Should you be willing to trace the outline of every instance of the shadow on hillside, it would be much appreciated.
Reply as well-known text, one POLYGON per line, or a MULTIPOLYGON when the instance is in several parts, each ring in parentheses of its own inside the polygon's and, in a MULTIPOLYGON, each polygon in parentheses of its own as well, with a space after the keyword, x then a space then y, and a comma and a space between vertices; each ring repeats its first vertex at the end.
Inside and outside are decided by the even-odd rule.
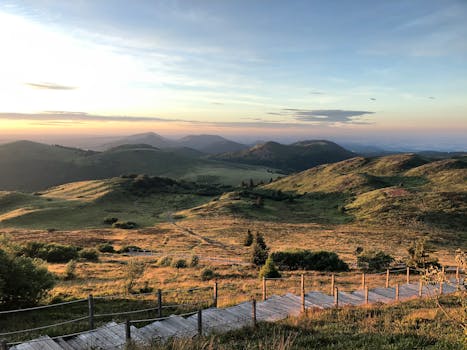
POLYGON ((278 222, 297 223, 341 224, 353 221, 354 217, 345 211, 345 205, 351 198, 348 194, 316 192, 303 195, 297 195, 273 191, 263 191, 244 191, 241 195, 241 200, 229 204, 229 209, 232 214, 241 216, 250 219, 278 222))

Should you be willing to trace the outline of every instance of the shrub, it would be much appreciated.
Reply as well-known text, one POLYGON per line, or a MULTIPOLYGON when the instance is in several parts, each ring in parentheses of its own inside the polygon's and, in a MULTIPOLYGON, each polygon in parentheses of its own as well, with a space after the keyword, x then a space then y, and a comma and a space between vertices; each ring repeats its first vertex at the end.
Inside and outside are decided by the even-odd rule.
POLYGON ((114 247, 110 244, 109 243, 106 243, 99 245, 98 248, 97 248, 99 252, 104 253, 114 253, 115 251, 114 247))
POLYGON ((121 221, 123 222, 118 221, 112 224, 114 225, 111 225, 115 228, 128 229, 134 229, 138 227, 138 226, 135 222, 129 221, 121 221))
POLYGON ((55 281, 54 275, 49 272, 46 267, 36 260, 23 256, 16 256, 0 249, 0 308, 14 308, 36 305, 54 285, 55 281))
POLYGON ((97 250, 92 248, 87 248, 80 251, 79 254, 80 259, 82 259, 88 261, 97 262, 99 259, 99 254, 97 250))
POLYGON ((76 260, 70 260, 67 264, 65 268, 65 271, 64 280, 72 280, 76 278, 76 267, 77 265, 76 260))
POLYGON ((341 271, 348 271, 349 269, 348 265, 338 257, 337 253, 324 251, 313 252, 309 250, 289 250, 287 251, 275 252, 271 255, 273 260, 281 270, 307 270, 328 271, 332 271, 336 272, 341 271))
POLYGON ((119 253, 127 253, 131 251, 139 251, 143 249, 138 246, 132 245, 127 245, 129 246, 124 246, 119 249, 118 252, 119 253))
POLYGON ((104 224, 112 225, 113 224, 117 222, 118 222, 118 218, 112 217, 108 217, 110 218, 105 218, 103 222, 104 222, 104 224))
POLYGON ((392 256, 387 254, 382 251, 372 251, 365 252, 361 252, 357 257, 357 264, 358 268, 368 272, 376 272, 381 271, 387 269, 394 260, 392 256))
POLYGON ((209 268, 206 268, 202 270, 201 275, 201 279, 204 281, 211 280, 217 277, 217 275, 213 270, 209 268))
POLYGON ((185 259, 177 259, 179 260, 175 260, 172 264, 172 267, 179 269, 181 268, 185 268, 187 267, 187 263, 185 259))
POLYGON ((172 259, 171 258, 167 256, 163 256, 158 260, 157 265, 161 267, 167 267, 171 265, 172 261, 172 259))
POLYGON ((251 246, 253 244, 254 238, 254 237, 250 230, 248 229, 246 236, 244 240, 244 246, 251 246))
POLYGON ((273 261, 272 257, 268 257, 265 263, 260 270, 259 275, 259 277, 272 278, 277 278, 281 277, 281 275, 278 270, 273 261))
POLYGON ((34 258, 38 258, 46 261, 52 263, 65 263, 71 260, 78 258, 78 254, 79 248, 74 246, 57 244, 54 243, 48 244, 37 242, 28 242, 25 246, 21 247, 19 251, 19 255, 23 255, 27 257, 34 258))
POLYGON ((193 255, 191 258, 190 263, 190 267, 195 267, 199 265, 199 257, 197 255, 193 255))
POLYGON ((149 293, 153 292, 154 288, 153 288, 149 286, 149 282, 147 281, 144 282, 144 287, 142 288, 140 288, 139 292, 142 293, 149 293))

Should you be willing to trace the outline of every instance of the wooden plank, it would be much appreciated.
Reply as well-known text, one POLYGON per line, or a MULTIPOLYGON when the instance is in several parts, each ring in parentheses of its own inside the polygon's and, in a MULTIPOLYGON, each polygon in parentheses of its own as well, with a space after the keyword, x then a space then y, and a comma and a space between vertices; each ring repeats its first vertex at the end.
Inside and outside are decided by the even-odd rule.
POLYGON ((307 293, 305 296, 306 302, 313 305, 319 306, 323 308, 330 308, 334 307, 334 297, 320 292, 312 292, 314 291, 307 293))
POLYGON ((63 350, 63 348, 57 343, 49 337, 48 336, 44 336, 24 343, 22 343, 10 348, 12 350, 63 350))

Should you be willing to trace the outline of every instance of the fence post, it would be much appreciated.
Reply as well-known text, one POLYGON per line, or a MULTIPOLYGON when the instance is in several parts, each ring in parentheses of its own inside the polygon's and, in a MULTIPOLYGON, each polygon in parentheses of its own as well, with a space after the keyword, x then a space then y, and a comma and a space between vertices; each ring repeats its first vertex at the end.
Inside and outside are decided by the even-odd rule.
POLYGON ((217 279, 214 283, 213 290, 213 297, 214 307, 217 308, 218 306, 218 284, 217 279))
POLYGON ((362 273, 362 291, 365 287, 366 283, 366 278, 365 273, 362 273))
POLYGON ((419 283, 419 287, 418 296, 421 298, 423 294, 423 283, 422 278, 420 278, 419 283))
POLYGON ((305 283, 304 274, 302 274, 301 277, 301 309, 302 313, 305 313, 306 309, 305 302, 305 283))
POLYGON ((160 289, 159 288, 157 292, 158 304, 158 317, 161 318, 162 316, 162 290, 160 289))
POLYGON ((442 295, 443 293, 443 287, 444 283, 445 282, 441 281, 439 287, 439 294, 442 295))
POLYGON ((399 301, 399 283, 396 283, 395 290, 395 301, 399 301))
POLYGON ((410 282, 410 267, 407 267, 406 272, 406 283, 409 284, 410 282))
POLYGON ((131 342, 131 325, 130 320, 127 319, 125 322, 125 335, 126 345, 129 345, 131 342))
POLYGON ((0 350, 8 350, 8 345, 6 340, 5 339, 1 339, 0 342, 0 350))
POLYGON ((202 335, 202 311, 203 310, 199 309, 197 315, 197 320, 198 332, 198 336, 201 337, 202 335))
POLYGON ((257 320, 256 305, 256 299, 252 299, 252 322, 253 328, 256 328, 257 324, 257 320))
POLYGON ((92 330, 94 329, 94 301, 93 296, 91 293, 88 297, 88 305, 89 323, 89 329, 92 330))
POLYGON ((364 295, 365 293, 365 304, 367 305, 369 302, 369 290, 368 285, 366 285, 364 291, 365 291, 364 295))
POLYGON ((459 266, 456 266, 456 279, 458 282, 459 284, 460 277, 459 270, 459 266))
POLYGON ((267 292, 266 279, 267 278, 263 277, 262 282, 262 299, 264 302, 267 298, 267 292))
POLYGON ((339 306, 339 302, 338 287, 335 287, 334 296, 334 305, 337 309, 339 306))
POLYGON ((331 277, 331 296, 334 296, 335 280, 335 274, 332 274, 331 277))
POLYGON ((388 288, 389 288, 389 281, 390 271, 388 268, 386 271, 386 282, 385 287, 388 288))

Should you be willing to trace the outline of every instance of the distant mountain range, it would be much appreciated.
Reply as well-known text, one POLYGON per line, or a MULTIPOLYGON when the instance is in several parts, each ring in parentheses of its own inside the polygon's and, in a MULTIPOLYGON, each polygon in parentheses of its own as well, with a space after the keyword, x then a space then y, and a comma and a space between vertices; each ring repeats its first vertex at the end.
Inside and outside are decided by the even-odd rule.
POLYGON ((312 140, 310 141, 302 141, 294 143, 290 145, 285 145, 275 142, 267 142, 263 144, 259 144, 248 149, 235 152, 231 152, 218 155, 211 157, 214 159, 232 162, 250 164, 261 165, 279 169, 286 172, 291 172, 304 170, 320 164, 331 163, 354 157, 356 154, 343 148, 335 143, 324 140, 312 140))
POLYGON ((189 135, 177 140, 169 139, 152 132, 133 135, 103 145, 99 148, 106 150, 122 145, 129 144, 147 144, 161 149, 186 148, 190 148, 208 154, 213 154, 238 151, 249 147, 248 146, 227 139, 217 135, 189 135))

